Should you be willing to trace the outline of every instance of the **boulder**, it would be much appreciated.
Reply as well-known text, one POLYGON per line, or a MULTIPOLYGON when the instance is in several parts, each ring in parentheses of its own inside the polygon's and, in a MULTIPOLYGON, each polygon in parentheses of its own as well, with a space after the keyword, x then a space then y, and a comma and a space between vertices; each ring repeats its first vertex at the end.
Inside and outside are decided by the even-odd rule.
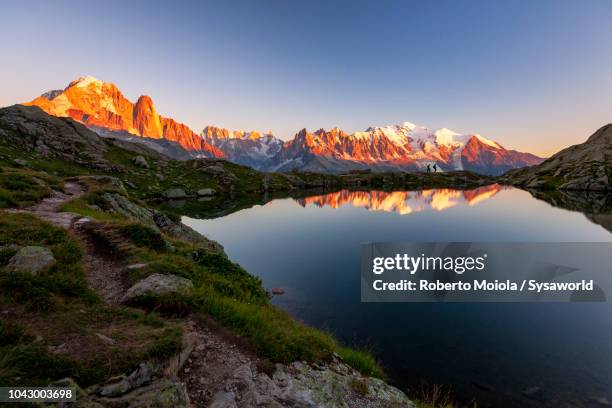
POLYGON ((109 396, 98 397, 92 395, 92 399, 106 407, 144 407, 167 408, 187 408, 191 406, 185 385, 186 384, 164 378, 152 382, 148 385, 136 388, 120 396, 113 397, 109 396))
POLYGON ((216 194, 216 192, 214 189, 210 188, 205 188, 197 191, 197 195, 201 197, 203 197, 212 196, 216 194))
POLYGON ((149 168, 150 167, 147 161, 143 156, 139 155, 132 158, 133 163, 140 167, 147 168, 149 168))
POLYGON ((235 394, 232 392, 218 391, 214 396, 212 401, 209 406, 209 408, 238 408, 235 400, 235 394))
POLYGON ((14 163, 22 167, 24 167, 28 166, 28 162, 24 160, 20 159, 14 159, 14 163))
POLYGON ((52 266, 56 263, 56 261, 52 253, 48 248, 37 246, 28 246, 20 249, 9 261, 8 268, 11 271, 18 271, 27 272, 33 275, 37 275, 42 270, 52 266))
POLYGON ((176 292, 189 289, 193 287, 191 280, 174 275, 153 274, 141 280, 128 289, 122 301, 126 302, 140 296, 147 294, 154 294, 152 295, 176 292))
POLYGON ((166 190, 163 194, 164 197, 168 199, 177 199, 186 198, 187 196, 186 192, 183 189, 179 188, 171 188, 173 189, 166 190))

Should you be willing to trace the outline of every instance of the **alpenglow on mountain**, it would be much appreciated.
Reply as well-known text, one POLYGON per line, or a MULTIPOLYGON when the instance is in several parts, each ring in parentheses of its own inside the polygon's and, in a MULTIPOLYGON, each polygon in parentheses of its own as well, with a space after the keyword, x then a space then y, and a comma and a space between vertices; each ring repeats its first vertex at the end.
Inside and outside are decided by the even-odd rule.
POLYGON ((424 171, 428 165, 436 164, 440 171, 467 170, 483 174, 498 175, 510 169, 538 164, 544 160, 534 155, 506 149, 499 144, 476 134, 460 134, 447 129, 429 129, 406 122, 400 125, 381 127, 371 127, 364 131, 350 134, 337 128, 312 132, 302 129, 291 140, 283 142, 270 133, 237 131, 208 126, 199 134, 173 119, 158 114, 150 97, 141 95, 135 103, 130 102, 114 84, 100 81, 92 77, 82 77, 71 82, 65 89, 47 92, 25 105, 37 105, 51 115, 70 117, 86 125, 103 136, 120 138, 144 144, 179 160, 197 157, 222 158, 261 170, 276 171, 304 171, 336 173, 354 170, 393 171, 424 171))

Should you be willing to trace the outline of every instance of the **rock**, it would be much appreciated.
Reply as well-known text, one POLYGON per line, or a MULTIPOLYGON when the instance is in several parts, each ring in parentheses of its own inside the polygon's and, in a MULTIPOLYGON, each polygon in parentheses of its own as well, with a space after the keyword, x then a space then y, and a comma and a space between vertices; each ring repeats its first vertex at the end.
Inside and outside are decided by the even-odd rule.
POLYGON ((115 193, 105 193, 103 197, 113 211, 133 220, 139 221, 156 230, 160 230, 165 233, 197 245, 199 247, 219 252, 223 252, 223 247, 216 242, 206 238, 191 228, 178 221, 173 220, 165 214, 156 210, 139 206, 131 201, 123 195, 115 193))
POLYGON ((133 163, 137 165, 138 166, 145 168, 149 168, 150 167, 147 161, 143 156, 139 155, 132 158, 133 163))
POLYGON ((113 171, 118 170, 117 166, 109 165, 104 156, 107 150, 107 145, 98 135, 82 124, 68 118, 61 118, 49 115, 38 107, 32 106, 15 105, 0 109, 0 139, 16 147, 28 149, 49 157, 54 157, 93 169, 104 171, 113 171))
POLYGON ((197 191, 197 195, 201 197, 212 196, 216 194, 216 192, 214 189, 210 188, 205 188, 197 191))
POLYGON ((103 341, 108 344, 111 345, 115 344, 115 340, 112 339, 100 333, 95 333, 96 336, 103 341))
POLYGON ((83 176, 79 178, 84 179, 90 179, 103 184, 110 184, 111 186, 116 188, 124 192, 127 192, 123 183, 119 178, 111 176, 99 176, 95 175, 93 176, 83 176))
POLYGON ((165 181, 166 177, 159 173, 157 173, 156 176, 159 181, 165 181))
POLYGON ((131 270, 136 270, 144 268, 149 264, 143 263, 138 263, 136 264, 128 265, 126 269, 131 270))
POLYGON ((177 199, 186 198, 187 196, 186 192, 183 189, 179 188, 171 188, 173 189, 166 190, 163 194, 164 197, 168 199, 177 199))
POLYGON ((128 289, 121 302, 126 302, 143 295, 148 294, 159 294, 177 292, 190 289, 193 287, 193 283, 188 279, 173 275, 153 274, 138 282, 128 289))
POLYGON ((110 397, 114 397, 122 395, 126 393, 133 388, 128 379, 124 374, 123 375, 110 378, 105 384, 101 386, 97 392, 98 395, 103 396, 110 397))
POLYGON ((207 408, 238 408, 235 400, 235 394, 232 392, 218 391, 214 396, 212 401, 207 408))
POLYGON ((20 249, 10 260, 7 268, 11 271, 18 271, 27 272, 33 275, 37 275, 42 270, 50 267, 54 265, 56 261, 52 253, 48 248, 37 246, 28 246, 20 249))
POLYGON ((99 403, 106 407, 159 408, 187 408, 191 406, 186 389, 185 384, 163 378, 148 385, 136 388, 120 396, 113 397, 107 396, 91 397, 94 401, 99 403))
POLYGON ((271 293, 274 295, 281 295, 285 293, 285 290, 277 287, 278 288, 273 288, 271 289, 271 293))
POLYGON ((28 166, 28 162, 24 160, 20 159, 13 159, 14 163, 22 167, 24 167, 28 166))
POLYGON ((117 397, 125 394, 134 389, 142 386, 152 380, 154 369, 150 363, 141 362, 137 369, 132 372, 129 376, 122 375, 111 378, 96 389, 95 394, 105 397, 117 397))
POLYGON ((125 182, 125 186, 126 185, 131 188, 134 189, 136 189, 137 188, 135 184, 131 182, 126 180, 125 182))

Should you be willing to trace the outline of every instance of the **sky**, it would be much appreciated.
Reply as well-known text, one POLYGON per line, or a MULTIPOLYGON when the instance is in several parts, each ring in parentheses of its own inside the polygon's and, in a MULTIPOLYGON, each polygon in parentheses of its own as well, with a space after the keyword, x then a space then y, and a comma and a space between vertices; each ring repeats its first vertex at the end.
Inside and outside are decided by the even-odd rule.
POLYGON ((510 148, 547 156, 571 144, 580 143, 601 126, 612 121, 612 1, 521 0, 405 1, 308 1, 266 0, 198 2, 112 1, 0 1, 0 34, 3 58, 0 67, 0 107, 27 101, 50 89, 60 89, 79 76, 91 75, 117 85, 132 102, 144 93, 151 96, 159 113, 190 125, 196 132, 209 125, 238 129, 268 131, 287 140, 303 127, 312 130, 337 126, 349 132, 407 121, 432 128, 446 127, 462 133, 479 133, 510 148))

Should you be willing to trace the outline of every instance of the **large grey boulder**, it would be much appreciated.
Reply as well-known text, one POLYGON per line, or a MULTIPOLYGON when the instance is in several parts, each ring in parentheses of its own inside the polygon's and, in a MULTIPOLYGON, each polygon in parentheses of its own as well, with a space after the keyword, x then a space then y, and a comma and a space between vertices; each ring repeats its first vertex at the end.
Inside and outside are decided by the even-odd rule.
POLYGON ((183 189, 179 188, 171 188, 173 189, 166 190, 163 194, 164 197, 168 199, 177 199, 186 198, 187 196, 186 192, 183 189))
POLYGON ((205 188, 197 191, 197 195, 201 197, 203 197, 212 196, 216 194, 216 192, 214 189, 210 188, 205 188))
POLYGON ((16 271, 27 272, 33 275, 37 275, 41 271, 54 265, 56 261, 52 253, 48 248, 37 246, 28 246, 20 249, 10 260, 7 268, 11 271, 16 271))
POLYGON ((148 294, 152 294, 152 295, 176 292, 190 289, 193 287, 193 283, 188 279, 174 275, 153 274, 141 280, 128 289, 122 300, 123 302, 127 302, 137 297, 148 294))

